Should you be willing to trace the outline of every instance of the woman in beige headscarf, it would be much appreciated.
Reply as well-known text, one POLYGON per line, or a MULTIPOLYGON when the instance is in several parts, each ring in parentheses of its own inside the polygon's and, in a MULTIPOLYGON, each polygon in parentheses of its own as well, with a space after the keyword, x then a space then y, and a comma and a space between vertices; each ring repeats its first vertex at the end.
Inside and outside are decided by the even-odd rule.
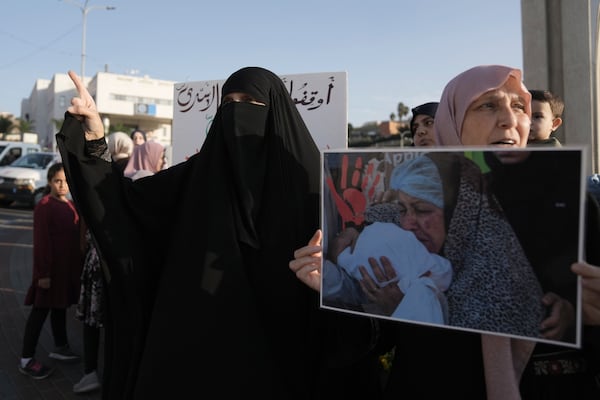
POLYGON ((134 145, 133 141, 130 136, 123 132, 119 131, 114 132, 107 137, 107 142, 109 151, 111 155, 112 160, 115 164, 119 166, 122 171, 125 169, 133 151, 134 145))

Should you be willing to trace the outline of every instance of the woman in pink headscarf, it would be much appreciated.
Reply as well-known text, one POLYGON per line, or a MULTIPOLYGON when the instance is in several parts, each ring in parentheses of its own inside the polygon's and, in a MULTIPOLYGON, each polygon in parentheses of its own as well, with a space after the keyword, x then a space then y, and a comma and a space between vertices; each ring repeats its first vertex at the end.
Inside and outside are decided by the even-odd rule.
POLYGON ((437 144, 445 146, 476 145, 492 145, 506 147, 526 147, 529 132, 531 113, 531 95, 522 82, 521 70, 499 65, 484 65, 472 68, 456 76, 445 87, 436 113, 434 129, 437 144))
POLYGON ((152 141, 147 141, 139 145, 135 146, 132 154, 124 171, 124 175, 135 180, 142 177, 152 175, 162 169, 164 161, 164 148, 160 143, 152 141))
MULTIPOLYGON (((410 387, 426 398, 456 398, 519 399, 519 379, 533 349, 534 342, 498 336, 463 332, 454 332, 409 325, 399 325, 394 327, 405 344, 396 348, 396 356, 386 391, 391 397, 398 396, 410 387), (423 348, 428 348, 435 358, 423 357, 423 348), (432 386, 431 381, 448 383, 432 386)), ((446 146, 495 146, 511 148, 521 148, 526 146, 529 132, 531 111, 530 102, 531 95, 521 81, 521 72, 517 69, 496 65, 485 65, 472 68, 456 76, 445 87, 436 112, 434 125, 436 144, 446 146)), ((314 281, 316 274, 321 273, 314 257, 320 257, 318 243, 314 236, 307 246, 295 252, 295 259, 290 265, 300 279, 309 284, 314 281)), ((517 158, 528 152, 516 151, 504 154, 517 158)))
MULTIPOLYGON (((434 126, 436 143, 445 146, 492 146, 521 148, 526 146, 531 120, 531 95, 523 83, 521 71, 510 67, 498 65, 484 65, 474 67, 459 74, 447 84, 442 94, 436 114, 436 122, 434 126)), ((488 397, 519 397, 519 379, 534 347, 534 342, 481 334, 482 353, 488 397)), ((520 160, 527 152, 501 153, 520 160)))
MULTIPOLYGON (((497 152, 486 162, 491 169, 488 177, 495 191, 530 259, 532 265, 544 287, 545 296, 542 300, 549 312, 541 327, 545 338, 560 340, 569 330, 573 330, 575 321, 574 300, 570 300, 562 288, 570 282, 575 282, 575 277, 568 274, 568 260, 577 261, 576 254, 569 253, 567 243, 574 234, 566 232, 566 223, 557 222, 560 216, 573 207, 574 203, 566 201, 564 192, 557 199, 548 193, 551 187, 556 187, 559 193, 569 186, 566 180, 562 180, 546 160, 557 159, 559 155, 521 151, 497 152), (563 209, 536 219, 534 214, 523 210, 541 210, 543 203, 561 204, 563 209), (543 178, 544 172, 549 178, 544 195, 525 190, 543 178), (539 218, 552 220, 557 229, 544 225, 539 218), (558 246, 550 244, 549 237, 562 237, 558 246), (531 225, 544 234, 531 233, 531 225), (512 192, 501 188, 513 188, 512 192)), ((460 74, 449 82, 443 92, 436 115, 435 132, 437 145, 497 146, 507 148, 526 148, 531 118, 531 95, 523 84, 521 70, 499 65, 484 65, 472 68, 460 74)), ((536 398, 559 399, 569 396, 580 398, 598 398, 600 385, 595 388, 593 375, 598 373, 598 329, 586 325, 583 332, 584 350, 577 350, 541 343, 531 343, 482 335, 482 346, 488 390, 504 380, 506 387, 512 387, 512 396, 517 396, 514 386, 520 382, 520 392, 524 399, 536 398), (512 363, 517 380, 507 373, 512 363)), ((598 236, 598 209, 588 199, 586 213, 587 260, 597 264, 599 255, 595 250, 598 236)), ((594 324, 589 320, 584 319, 585 324, 594 324)))

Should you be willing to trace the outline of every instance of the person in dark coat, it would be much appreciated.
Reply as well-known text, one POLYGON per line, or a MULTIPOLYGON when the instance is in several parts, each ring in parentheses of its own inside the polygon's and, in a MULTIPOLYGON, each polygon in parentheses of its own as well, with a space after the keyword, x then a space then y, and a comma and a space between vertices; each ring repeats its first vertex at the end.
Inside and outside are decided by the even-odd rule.
POLYGON ((355 340, 362 345, 341 345, 359 336, 371 337, 375 328, 372 321, 319 311, 318 295, 298 280, 286 266, 294 251, 318 225, 320 154, 282 81, 269 70, 248 66, 231 75, 222 87, 222 101, 201 150, 186 161, 134 182, 119 175, 107 156, 102 125, 93 100, 76 74, 69 72, 79 92, 66 113, 64 125, 56 137, 74 197, 109 267, 106 336, 107 349, 103 396, 108 399, 184 398, 194 393, 225 398, 258 397, 268 399, 317 399, 335 393, 376 393, 379 389, 375 351, 360 338, 355 340), (355 382, 352 373, 362 367, 371 375, 355 382))

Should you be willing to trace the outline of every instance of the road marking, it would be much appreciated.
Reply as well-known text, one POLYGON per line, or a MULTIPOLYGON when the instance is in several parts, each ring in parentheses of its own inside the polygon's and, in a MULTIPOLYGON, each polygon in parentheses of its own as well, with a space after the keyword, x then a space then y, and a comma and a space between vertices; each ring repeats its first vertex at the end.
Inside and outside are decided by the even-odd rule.
POLYGON ((17 243, 0 242, 0 246, 6 246, 23 247, 32 248, 33 246, 33 244, 17 243))
POLYGON ((34 229, 30 226, 28 226, 12 225, 0 224, 0 228, 13 229, 28 230, 30 230, 34 229))

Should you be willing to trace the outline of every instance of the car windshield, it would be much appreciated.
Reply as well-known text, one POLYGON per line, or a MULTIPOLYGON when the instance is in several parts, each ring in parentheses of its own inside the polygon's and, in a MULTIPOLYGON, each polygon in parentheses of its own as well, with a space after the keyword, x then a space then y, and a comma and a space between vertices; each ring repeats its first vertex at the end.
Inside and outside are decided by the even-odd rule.
POLYGON ((26 155, 19 158, 12 163, 11 166, 18 167, 30 168, 35 169, 45 169, 47 165, 53 161, 54 155, 50 154, 36 153, 31 153, 26 155))

